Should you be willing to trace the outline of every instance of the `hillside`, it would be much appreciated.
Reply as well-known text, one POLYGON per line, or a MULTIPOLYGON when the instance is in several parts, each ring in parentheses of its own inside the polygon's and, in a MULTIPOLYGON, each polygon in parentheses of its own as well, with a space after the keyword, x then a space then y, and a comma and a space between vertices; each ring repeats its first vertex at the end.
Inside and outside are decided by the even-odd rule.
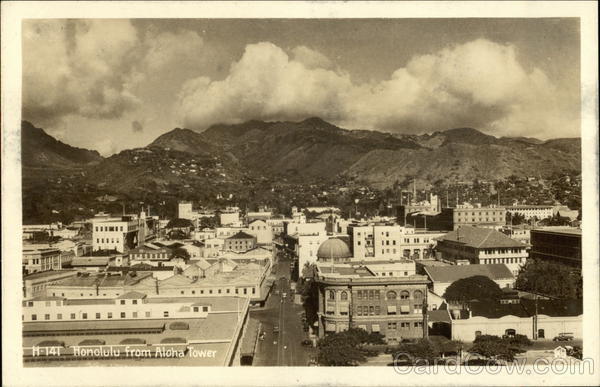
POLYGON ((62 142, 49 135, 42 129, 36 127, 27 121, 23 121, 21 129, 22 163, 23 167, 31 167, 52 169, 55 168, 67 168, 80 167, 86 164, 98 162, 103 159, 97 151, 73 147, 62 142))

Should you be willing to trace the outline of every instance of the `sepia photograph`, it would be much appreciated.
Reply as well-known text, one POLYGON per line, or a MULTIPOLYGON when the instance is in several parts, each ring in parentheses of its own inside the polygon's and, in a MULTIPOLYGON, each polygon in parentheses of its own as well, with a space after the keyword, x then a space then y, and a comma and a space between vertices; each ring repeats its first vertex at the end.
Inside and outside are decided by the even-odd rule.
MULTIPOLYGON (((266 2, 256 8, 245 2, 190 2, 174 9, 149 2, 104 4, 58 2, 59 11, 3 1, 2 135, 3 283, 3 326, 10 315, 11 330, 3 329, 4 354, 26 379, 3 380, 5 385, 122 384, 111 370, 148 377, 149 384, 275 385, 290 384, 378 384, 369 367, 378 367, 382 384, 425 383, 412 378, 425 374, 431 384, 592 383, 598 380, 598 136, 597 23, 595 3, 528 2, 533 15, 516 6, 512 14, 468 13, 486 2, 463 2, 463 17, 434 2, 419 2, 432 14, 401 12, 411 1, 364 4, 333 4, 266 2), (208 372, 211 379, 161 379, 171 371, 191 375, 208 372), (58 378, 71 372, 95 375, 85 382, 58 378), (306 371, 329 378, 302 379, 306 371), (258 379, 253 367, 261 367, 265 380, 258 379)), ((502 11, 512 9, 490 1, 502 11)))

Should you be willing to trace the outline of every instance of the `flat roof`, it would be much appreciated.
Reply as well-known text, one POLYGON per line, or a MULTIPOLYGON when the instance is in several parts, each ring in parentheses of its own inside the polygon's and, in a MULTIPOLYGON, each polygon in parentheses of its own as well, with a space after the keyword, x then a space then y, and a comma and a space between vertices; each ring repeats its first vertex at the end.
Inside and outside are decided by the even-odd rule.
POLYGON ((72 274, 74 275, 78 272, 74 270, 50 270, 48 271, 38 272, 29 274, 23 277, 24 280, 30 280, 42 278, 55 276, 63 274, 72 274))
POLYGON ((575 235, 580 236, 582 235, 582 231, 581 229, 565 227, 566 228, 535 228, 530 231, 541 232, 549 233, 562 234, 575 235))

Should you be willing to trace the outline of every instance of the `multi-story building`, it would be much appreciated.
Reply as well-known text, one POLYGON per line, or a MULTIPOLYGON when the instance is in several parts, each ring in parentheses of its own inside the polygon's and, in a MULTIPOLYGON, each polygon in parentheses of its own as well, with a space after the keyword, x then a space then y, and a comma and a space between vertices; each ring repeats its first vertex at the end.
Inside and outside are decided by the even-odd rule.
MULTIPOLYGON (((118 366, 123 359, 134 359, 156 365, 230 366, 239 364, 241 346, 247 329, 249 302, 247 297, 225 297, 149 298, 146 294, 133 291, 115 297, 100 299, 71 299, 63 297, 42 297, 24 301, 22 310, 23 330, 23 358, 25 362, 36 361, 83 361, 87 364, 118 366)), ((256 332, 251 332, 254 339, 256 332)))
POLYGON ((134 248, 129 251, 130 264, 143 263, 155 266, 161 266, 166 264, 171 259, 172 255, 172 249, 165 246, 159 246, 148 243, 142 246, 134 248))
POLYGON ((320 338, 331 332, 339 332, 352 327, 383 334, 388 342, 397 342, 404 338, 421 338, 427 336, 426 312, 427 308, 427 277, 414 274, 414 262, 407 261, 400 264, 404 266, 413 266, 410 270, 406 267, 399 271, 386 269, 403 274, 396 276, 378 275, 366 266, 347 263, 317 263, 318 273, 316 279, 318 286, 318 300, 319 333, 320 338))
POLYGON ((452 213, 453 229, 455 230, 460 227, 467 226, 474 226, 488 228, 498 228, 506 224, 506 209, 503 207, 493 205, 486 207, 479 205, 462 204, 452 209, 452 213))
POLYGON ((511 238, 529 246, 531 242, 531 228, 527 225, 520 225, 518 226, 507 226, 503 227, 499 230, 511 238))
POLYGON ((247 233, 255 236, 259 245, 267 245, 272 243, 273 239, 273 232, 270 225, 264 220, 260 219, 256 219, 249 223, 247 229, 247 233))
POLYGON ((98 219, 93 221, 93 225, 92 242, 94 251, 103 250, 114 250, 123 253, 130 249, 135 248, 139 243, 143 242, 143 238, 139 235, 140 230, 145 227, 140 227, 140 222, 146 219, 141 219, 134 216, 124 216, 119 218, 105 219, 98 219))
POLYGON ((582 260, 581 251, 582 243, 581 234, 581 229, 565 227, 547 227, 549 228, 535 229, 531 230, 531 245, 530 258, 560 264, 570 267, 580 269, 582 268, 582 260))
POLYGON ((527 250, 529 246, 512 239, 500 232, 492 229, 466 226, 462 226, 456 230, 448 233, 438 239, 436 251, 443 259, 454 262, 459 263, 463 262, 471 264, 505 264, 511 271, 516 276, 521 266, 525 264, 528 256, 527 250))
POLYGON ((55 248, 30 249, 24 246, 23 251, 22 264, 23 274, 28 274, 52 270, 62 270, 62 266, 61 251, 55 248))
POLYGON ((239 209, 236 207, 228 207, 220 212, 220 222, 221 226, 238 226, 240 223, 239 209))
POLYGON ((78 275, 75 270, 50 270, 48 271, 38 272, 27 275, 23 277, 23 295, 24 299, 42 296, 46 296, 46 290, 48 286, 56 283, 64 279, 78 275))
POLYGON ((225 238, 224 249, 226 251, 242 252, 250 250, 256 247, 257 243, 257 238, 254 236, 242 231, 240 231, 232 236, 226 239, 225 238))
POLYGON ((553 216, 553 210, 554 206, 550 205, 513 205, 506 207, 506 212, 513 215, 518 214, 522 216, 527 220, 535 218, 539 220, 549 218, 553 216))
POLYGON ((246 222, 249 223, 253 222, 255 220, 261 220, 265 221, 271 218, 272 216, 272 211, 269 210, 265 208, 259 208, 259 210, 254 212, 247 212, 246 215, 246 222))
POLYGON ((350 238, 353 254, 353 258, 358 260, 365 259, 397 259, 401 257, 406 258, 421 259, 428 258, 432 253, 433 249, 437 243, 436 238, 444 234, 441 232, 418 231, 411 227, 404 227, 397 225, 373 224, 375 225, 366 224, 368 225, 352 225, 348 226, 348 231, 350 238))

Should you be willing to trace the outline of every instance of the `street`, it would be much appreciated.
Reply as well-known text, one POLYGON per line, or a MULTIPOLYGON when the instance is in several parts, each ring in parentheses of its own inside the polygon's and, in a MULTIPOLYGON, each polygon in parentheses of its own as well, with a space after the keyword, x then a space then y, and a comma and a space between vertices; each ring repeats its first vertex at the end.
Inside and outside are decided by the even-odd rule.
POLYGON ((265 335, 264 340, 259 340, 253 363, 256 366, 306 366, 315 349, 310 347, 302 346, 302 341, 308 338, 307 333, 303 331, 301 316, 303 312, 303 306, 294 304, 293 300, 294 296, 290 292, 290 260, 280 260, 274 272, 277 279, 264 308, 250 310, 250 315, 261 322, 265 335), (275 325, 279 328, 279 332, 274 332, 275 325), (282 297, 283 293, 287 294, 286 298, 282 297))

